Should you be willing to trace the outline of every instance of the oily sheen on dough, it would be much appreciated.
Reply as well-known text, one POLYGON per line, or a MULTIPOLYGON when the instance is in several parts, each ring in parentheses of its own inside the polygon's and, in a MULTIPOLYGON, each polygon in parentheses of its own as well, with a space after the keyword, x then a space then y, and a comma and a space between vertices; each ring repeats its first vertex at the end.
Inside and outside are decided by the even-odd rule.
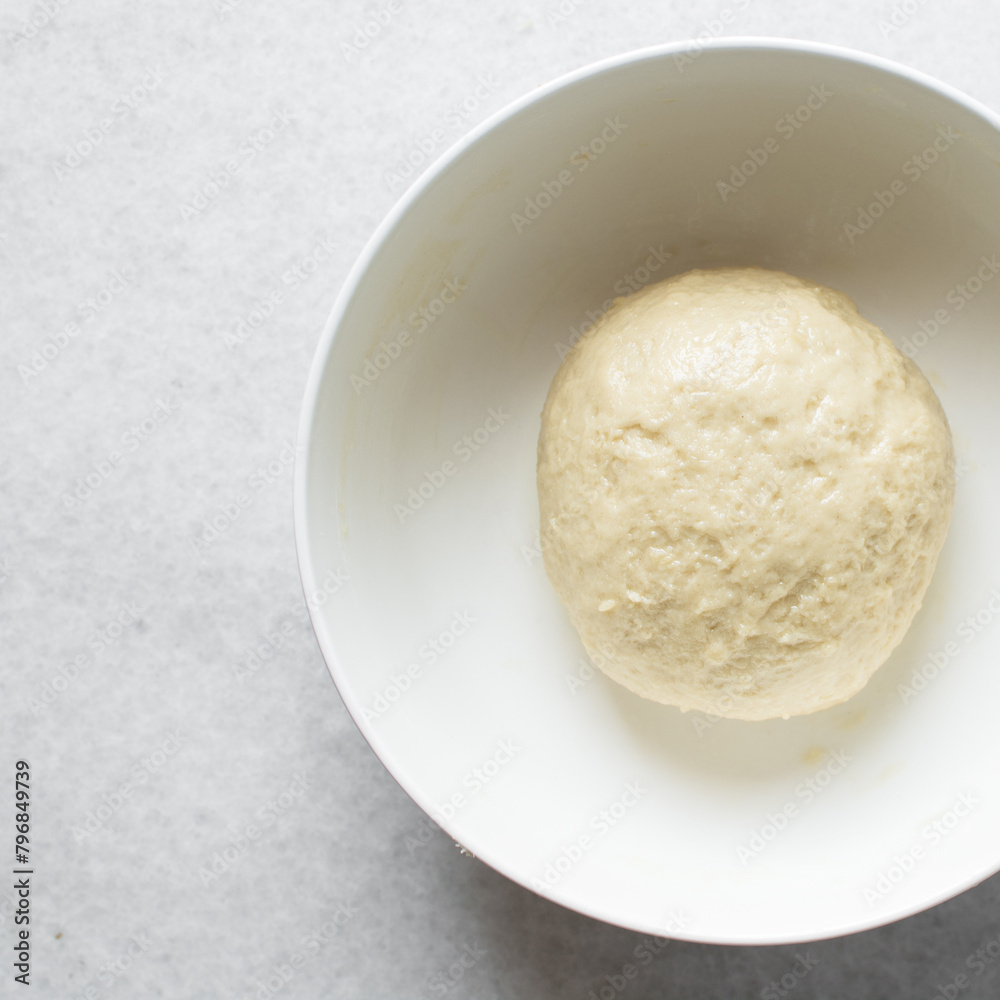
POLYGON ((920 606, 943 544, 954 501, 954 458, 950 432, 939 401, 921 371, 839 291, 758 267, 691 271, 619 299, 559 368, 544 407, 537 453, 542 550, 548 575, 593 661, 612 678, 647 699, 727 717, 754 720, 811 713, 842 702, 860 690, 900 641, 920 606))

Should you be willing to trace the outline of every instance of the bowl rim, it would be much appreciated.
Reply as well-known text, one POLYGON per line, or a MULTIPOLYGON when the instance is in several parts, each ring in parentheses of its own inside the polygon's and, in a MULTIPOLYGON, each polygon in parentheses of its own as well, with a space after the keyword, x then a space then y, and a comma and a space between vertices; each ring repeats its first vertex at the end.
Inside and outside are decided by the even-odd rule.
MULTIPOLYGON (((303 396, 296 441, 293 480, 294 539, 300 580, 305 598, 318 591, 317 573, 313 561, 307 510, 309 456, 320 390, 331 349, 347 310, 373 260, 395 228, 425 192, 469 147, 528 107, 573 84, 631 64, 655 60, 696 50, 796 53, 824 57, 887 72, 944 97, 977 116, 1000 134, 1000 115, 985 104, 929 74, 884 57, 843 46, 807 40, 769 36, 732 36, 712 39, 693 38, 643 47, 587 64, 559 76, 497 110, 447 148, 401 196, 372 233, 345 278, 317 342, 303 396)), ((698 934, 696 929, 653 927, 624 924, 602 912, 599 906, 566 901, 557 891, 541 894, 531 885, 528 876, 513 870, 485 844, 459 843, 447 822, 432 819, 456 844, 505 877, 529 891, 577 913, 635 932, 704 944, 750 946, 800 944, 836 938, 878 928, 922 912, 964 893, 1000 871, 1000 862, 916 904, 899 905, 823 931, 804 929, 800 936, 750 931, 742 934, 698 934)), ((363 706, 351 695, 334 637, 309 599, 305 604, 324 662, 341 698, 363 738, 397 784, 429 818, 436 808, 420 789, 407 788, 398 777, 394 754, 364 717, 363 706)))

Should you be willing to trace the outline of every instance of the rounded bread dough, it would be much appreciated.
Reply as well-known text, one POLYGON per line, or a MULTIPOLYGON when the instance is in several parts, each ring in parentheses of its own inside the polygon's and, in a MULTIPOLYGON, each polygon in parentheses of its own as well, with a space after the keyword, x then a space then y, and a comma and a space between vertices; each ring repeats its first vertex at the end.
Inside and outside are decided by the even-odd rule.
POLYGON ((811 713, 844 701, 860 690, 903 637, 923 599, 946 534, 954 498, 954 459, 950 431, 940 403, 925 377, 843 293, 784 274, 754 267, 691 271, 643 289, 617 302, 565 359, 553 382, 543 411, 537 458, 542 548, 547 572, 590 656, 605 673, 638 694, 668 704, 732 718, 763 719, 811 713))

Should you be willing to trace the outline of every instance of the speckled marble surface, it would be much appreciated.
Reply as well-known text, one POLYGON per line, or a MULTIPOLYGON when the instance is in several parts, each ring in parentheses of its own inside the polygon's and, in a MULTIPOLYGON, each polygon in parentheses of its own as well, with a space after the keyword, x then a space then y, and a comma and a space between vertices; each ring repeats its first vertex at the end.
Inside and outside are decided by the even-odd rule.
POLYGON ((659 942, 624 989, 615 987, 642 938, 559 908, 460 853, 393 781, 362 739, 329 678, 304 612, 293 547, 291 462, 301 396, 318 334, 350 264, 408 183, 396 176, 406 156, 430 136, 432 158, 493 111, 561 73, 643 45, 709 34, 771 35, 825 41, 880 54, 925 71, 1000 109, 999 15, 989 4, 739 2, 727 26, 717 21, 727 5, 711 0, 614 8, 589 1, 282 4, 272 0, 127 4, 118 0, 10 0, 0 13, 0 294, 4 332, 0 346, 0 614, 2 618, 2 767, 24 757, 32 768, 32 973, 28 991, 13 983, 13 881, 0 886, 1 996, 80 997, 501 998, 786 996, 820 999, 1000 995, 1000 960, 955 986, 969 956, 1000 936, 1000 876, 924 914, 875 931, 805 946, 745 948, 659 942), (362 48, 360 30, 377 15, 382 23, 362 48))

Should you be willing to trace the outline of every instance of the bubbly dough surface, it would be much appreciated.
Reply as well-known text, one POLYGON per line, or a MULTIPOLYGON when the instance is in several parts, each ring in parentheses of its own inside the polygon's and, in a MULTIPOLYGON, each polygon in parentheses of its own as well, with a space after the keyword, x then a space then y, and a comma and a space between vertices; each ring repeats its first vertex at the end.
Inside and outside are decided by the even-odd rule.
POLYGON ((750 267, 687 272, 618 300, 558 369, 544 408, 537 453, 542 550, 548 575, 593 660, 604 672, 636 693, 659 702, 727 717, 755 720, 811 713, 842 702, 859 691, 902 639, 923 599, 946 534, 954 496, 954 458, 950 432, 939 400, 921 372, 838 291, 784 274, 750 267))

